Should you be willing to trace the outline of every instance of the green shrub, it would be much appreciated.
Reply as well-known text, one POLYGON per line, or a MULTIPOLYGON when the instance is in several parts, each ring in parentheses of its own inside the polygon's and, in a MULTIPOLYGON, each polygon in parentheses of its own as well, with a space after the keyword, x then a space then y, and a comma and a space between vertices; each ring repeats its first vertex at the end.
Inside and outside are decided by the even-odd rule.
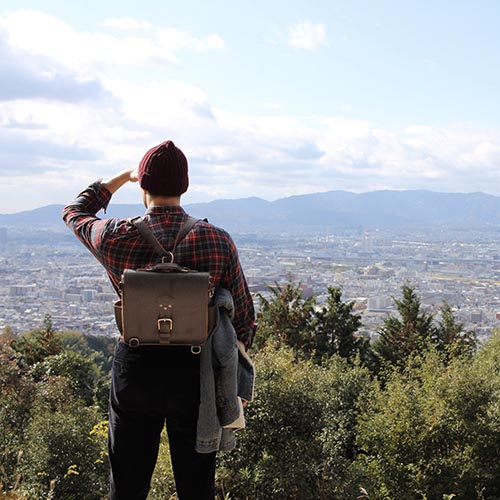
POLYGON ((86 406, 80 399, 72 397, 67 379, 62 378, 53 378, 38 384, 39 394, 34 406, 31 419, 27 428, 20 464, 20 469, 23 479, 22 489, 29 499, 51 498, 55 500, 99 500, 105 497, 108 487, 107 460, 105 454, 105 443, 100 435, 95 433, 95 427, 102 420, 102 416, 96 407, 86 406))
POLYGON ((31 408, 35 393, 35 384, 16 363, 15 354, 7 344, 0 344, 0 491, 8 491, 14 488, 19 479, 17 470, 20 451, 24 439, 25 431, 31 416, 31 408))
POLYGON ((436 352, 429 351, 419 359, 410 359, 403 373, 393 372, 385 387, 374 390, 364 412, 359 413, 358 443, 364 453, 358 457, 357 463, 366 470, 370 481, 366 486, 372 500, 383 499, 416 499, 440 500, 446 495, 455 495, 456 500, 500 499, 498 479, 500 475, 499 455, 500 447, 500 421, 499 417, 500 379, 498 365, 494 366, 492 351, 497 351, 496 360, 500 354, 500 342, 497 338, 490 346, 486 346, 484 355, 479 354, 471 361, 469 357, 457 358, 448 363, 436 352))
POLYGON ((43 361, 36 363, 32 369, 33 374, 38 380, 48 376, 60 376, 64 377, 69 381, 72 392, 84 401, 86 405, 92 405, 95 399, 98 376, 98 368, 92 360, 80 353, 69 350, 65 350, 57 354, 46 357, 43 361))
POLYGON ((322 367, 308 361, 297 361, 290 349, 276 348, 270 344, 256 355, 255 361, 257 369, 257 399, 246 408, 247 429, 239 434, 238 451, 220 455, 219 477, 221 489, 230 493, 231 498, 259 500, 284 499, 314 500, 336 498, 345 500, 356 497, 355 475, 350 467, 354 450, 355 405, 360 393, 367 386, 369 379, 367 371, 358 367, 350 367, 347 361, 336 356, 332 357, 328 366, 322 367))

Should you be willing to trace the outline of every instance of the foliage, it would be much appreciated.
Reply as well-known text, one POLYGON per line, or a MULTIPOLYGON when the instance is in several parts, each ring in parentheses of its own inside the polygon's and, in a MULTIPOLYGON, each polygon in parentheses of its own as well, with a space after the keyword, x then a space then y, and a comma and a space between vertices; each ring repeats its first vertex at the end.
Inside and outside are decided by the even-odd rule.
POLYGON ((320 367, 309 361, 298 362, 289 348, 269 344, 256 355, 258 398, 246 409, 247 428, 240 436, 238 452, 222 455, 219 470, 219 477, 226 490, 235 498, 270 499, 292 499, 355 498, 352 483, 351 459, 355 455, 354 444, 355 405, 359 395, 369 384, 369 376, 367 370, 357 367, 351 367, 337 356, 332 357, 328 366, 320 367))
POLYGON ((19 481, 17 467, 22 444, 25 438, 25 431, 30 419, 35 390, 35 384, 17 364, 14 351, 6 344, 0 344, 0 491, 13 489, 19 481))
MULTIPOLYGON (((500 420, 498 411, 500 407, 500 376, 498 368, 492 373, 490 362, 485 360, 488 354, 479 355, 471 362, 467 357, 456 358, 447 365, 437 351, 428 350, 419 360, 410 357, 402 373, 394 372, 385 386, 376 388, 368 401, 364 412, 359 414, 359 425, 357 441, 363 452, 356 460, 370 477, 367 489, 372 500, 397 500, 403 491, 407 499, 440 499, 452 494, 457 499, 468 500, 488 498, 500 499, 498 479, 500 472, 498 458, 500 450, 500 420)), ((500 356, 499 342, 497 338, 491 346, 486 346, 485 353, 496 350, 497 361, 500 356)))
POLYGON ((419 352, 427 348, 430 339, 437 334, 433 322, 433 315, 421 311, 421 302, 412 287, 405 285, 402 289, 402 299, 394 299, 399 316, 390 315, 384 320, 384 324, 379 330, 380 337, 375 348, 378 355, 385 363, 402 368, 411 354, 415 352, 419 352))
POLYGON ((260 306, 260 311, 257 318, 259 329, 255 342, 255 347, 259 348, 270 339, 298 349, 308 349, 310 344, 310 332, 308 327, 311 321, 314 303, 314 298, 304 298, 300 284, 295 284, 290 281, 283 286, 276 284, 269 288, 271 299, 266 299, 263 295, 259 294, 260 306))
MULTIPOLYGON (((476 336, 455 319, 451 307, 444 303, 439 320, 424 311, 413 287, 403 287, 401 299, 396 300, 398 315, 388 317, 381 329, 381 339, 375 350, 388 369, 369 372, 371 349, 357 334, 361 322, 352 305, 343 301, 340 289, 330 287, 325 305, 318 306, 315 298, 304 298, 301 286, 290 283, 271 290, 271 298, 262 299, 257 340, 253 355, 257 372, 256 401, 246 406, 247 429, 239 434, 238 451, 219 455, 218 482, 219 498, 238 500, 250 499, 351 500, 368 497, 372 500, 500 500, 500 332, 496 332, 487 344, 476 350, 476 336)), ((42 328, 17 336, 7 328, 0 335, 0 499, 100 500, 106 496, 108 478, 106 450, 106 402, 113 343, 110 339, 84 336, 76 332, 55 332, 48 316, 42 328)), ((176 498, 166 435, 162 436, 158 462, 149 499, 176 498)))
POLYGON ((105 459, 102 440, 94 437, 93 430, 102 418, 101 414, 95 407, 87 406, 80 400, 61 396, 67 395, 68 383, 64 378, 54 377, 38 385, 38 393, 32 417, 26 431, 26 438, 20 463, 20 470, 24 479, 23 490, 29 499, 45 498, 51 492, 52 498, 64 500, 99 500, 105 496, 107 489, 107 463, 105 459))
POLYGON ((91 405, 94 401, 95 391, 97 380, 99 374, 97 366, 92 360, 77 352, 66 350, 55 355, 49 356, 42 361, 34 365, 32 369, 33 374, 37 379, 41 379, 52 376, 63 376, 69 381, 72 392, 84 401, 86 405, 91 405))
MULTIPOLYGON (((0 495, 15 498, 34 498, 98 500, 104 496, 107 489, 107 477, 106 442, 93 431, 94 426, 104 419, 105 414, 95 402, 97 393, 107 384, 108 374, 102 370, 110 355, 109 349, 99 353, 90 347, 93 341, 78 334, 57 332, 53 329, 50 316, 46 316, 43 327, 17 336, 5 328, 0 338, 0 495)), ((108 347, 111 342, 108 338, 102 345, 108 347)))
POLYGON ((457 321, 449 304, 445 302, 441 310, 441 319, 436 330, 436 337, 433 342, 441 353, 443 357, 447 362, 457 357, 464 356, 471 356, 477 348, 477 337, 475 331, 464 331, 464 327, 463 323, 457 321))
POLYGON ((445 302, 441 310, 441 320, 437 324, 433 314, 422 311, 421 302, 413 287, 404 284, 401 299, 394 299, 399 315, 389 315, 379 329, 380 337, 374 347, 375 351, 383 365, 402 369, 410 358, 416 353, 421 353, 432 347, 436 348, 446 362, 463 355, 472 355, 476 348, 477 344, 475 333, 471 331, 465 333, 463 324, 456 321, 451 307, 445 302))
POLYGON ((53 328, 50 316, 46 316, 44 322, 44 327, 40 329, 35 329, 24 334, 12 342, 12 346, 18 354, 19 362, 27 366, 31 366, 38 362, 43 361, 47 356, 58 354, 61 350, 60 342, 56 333, 53 328))
POLYGON ((116 343, 116 339, 105 336, 89 335, 84 335, 78 332, 72 331, 67 331, 63 332, 58 332, 58 338, 63 350, 76 352, 81 354, 87 358, 90 358, 99 369, 100 373, 109 373, 111 369, 114 350, 116 343))
POLYGON ((330 357, 335 354, 348 359, 352 360, 360 353, 362 357, 366 357, 369 346, 368 340, 355 334, 361 326, 361 315, 353 313, 354 302, 347 303, 342 301, 342 292, 339 288, 331 287, 327 287, 327 300, 324 306, 316 308, 313 313, 312 327, 313 339, 313 347, 315 354, 315 358, 318 360, 330 357))
POLYGON ((260 347, 270 340, 274 340, 282 344, 293 348, 296 356, 306 359, 312 359, 319 364, 335 354, 352 361, 359 355, 363 361, 367 362, 370 358, 370 348, 368 340, 356 335, 357 331, 361 325, 361 317, 353 312, 354 304, 342 302, 342 292, 339 288, 328 287, 326 304, 322 306, 317 306, 315 297, 304 298, 301 285, 289 282, 283 286, 276 285, 270 288, 271 298, 267 299, 261 295, 259 297, 261 306, 258 318, 259 329, 255 347, 260 347))

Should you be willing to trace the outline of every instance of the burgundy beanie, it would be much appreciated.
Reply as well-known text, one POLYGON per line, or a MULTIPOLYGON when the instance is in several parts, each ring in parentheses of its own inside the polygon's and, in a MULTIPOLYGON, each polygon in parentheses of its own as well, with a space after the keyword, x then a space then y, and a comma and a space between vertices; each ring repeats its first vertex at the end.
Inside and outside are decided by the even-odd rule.
POLYGON ((187 159, 180 149, 176 147, 172 141, 168 140, 148 150, 140 162, 138 169, 138 176, 140 187, 155 195, 172 196, 179 196, 186 192, 189 184, 187 159))

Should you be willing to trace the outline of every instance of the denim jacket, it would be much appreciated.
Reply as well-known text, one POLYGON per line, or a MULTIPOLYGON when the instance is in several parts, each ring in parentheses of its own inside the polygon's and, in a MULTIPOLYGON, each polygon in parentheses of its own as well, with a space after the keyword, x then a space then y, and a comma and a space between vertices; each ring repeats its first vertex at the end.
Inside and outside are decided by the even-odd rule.
POLYGON ((242 346, 239 348, 235 331, 231 321, 234 314, 233 301, 230 292, 226 289, 219 289, 213 299, 213 304, 217 308, 216 323, 200 355, 200 403, 197 430, 196 451, 200 453, 210 453, 214 451, 227 451, 232 449, 236 446, 235 432, 236 428, 227 426, 242 418, 242 407, 240 398, 250 402, 253 398, 254 376, 254 367, 242 346))

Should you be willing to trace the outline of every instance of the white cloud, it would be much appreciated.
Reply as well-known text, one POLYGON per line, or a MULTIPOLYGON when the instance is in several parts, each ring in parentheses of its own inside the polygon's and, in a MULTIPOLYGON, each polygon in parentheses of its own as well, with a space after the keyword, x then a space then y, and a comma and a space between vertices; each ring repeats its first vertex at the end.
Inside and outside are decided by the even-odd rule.
POLYGON ((153 28, 153 24, 148 21, 143 21, 132 18, 126 17, 120 18, 108 18, 103 21, 102 24, 104 27, 115 28, 126 31, 145 30, 150 30, 153 28))
MULTIPOLYGON (((167 138, 173 139, 185 152, 190 160, 191 186, 186 202, 254 196, 271 199, 298 194, 338 189, 361 192, 377 189, 426 189, 446 191, 483 191, 500 195, 500 131, 459 127, 410 126, 402 130, 384 129, 368 121, 342 119, 337 117, 290 116, 275 109, 272 116, 250 116, 215 107, 203 88, 164 76, 160 79, 117 79, 101 68, 111 61, 126 64, 163 64, 182 50, 218 50, 225 44, 217 37, 195 37, 185 32, 121 20, 113 27, 128 31, 142 31, 137 37, 111 35, 103 32, 81 33, 55 17, 31 11, 20 11, 0 17, 0 65, 3 81, 0 97, 0 170, 3 180, 0 186, 0 212, 15 211, 50 203, 63 203, 96 178, 108 176, 125 167, 135 166, 148 148, 167 138), (24 186, 23 196, 11 197, 12 185, 24 186), (7 95, 4 89, 17 90, 17 94, 7 95), (128 56, 120 55, 124 48, 128 56)), ((119 193, 120 201, 138 201, 137 189, 129 189, 119 193)))
POLYGON ((5 33, 10 46, 21 53, 49 58, 58 64, 63 65, 81 78, 88 78, 89 74, 101 73, 106 65, 147 65, 160 66, 177 62, 176 52, 180 50, 204 51, 211 50, 222 50, 225 46, 225 41, 217 34, 212 34, 202 37, 198 37, 177 29, 159 27, 147 22, 126 18, 105 20, 104 26, 118 28, 124 31, 131 31, 141 29, 144 33, 133 35, 118 35, 99 32, 78 32, 70 25, 52 15, 37 11, 27 10, 17 10, 0 17, 0 27, 5 33))
POLYGON ((292 47, 307 50, 317 50, 326 40, 326 30, 324 24, 314 24, 310 21, 303 21, 291 27, 288 33, 288 42, 292 47))
POLYGON ((173 28, 164 28, 156 31, 155 38, 159 46, 169 50, 178 50, 187 48, 196 51, 220 50, 225 48, 225 42, 218 34, 212 34, 202 38, 194 37, 189 33, 173 28))

